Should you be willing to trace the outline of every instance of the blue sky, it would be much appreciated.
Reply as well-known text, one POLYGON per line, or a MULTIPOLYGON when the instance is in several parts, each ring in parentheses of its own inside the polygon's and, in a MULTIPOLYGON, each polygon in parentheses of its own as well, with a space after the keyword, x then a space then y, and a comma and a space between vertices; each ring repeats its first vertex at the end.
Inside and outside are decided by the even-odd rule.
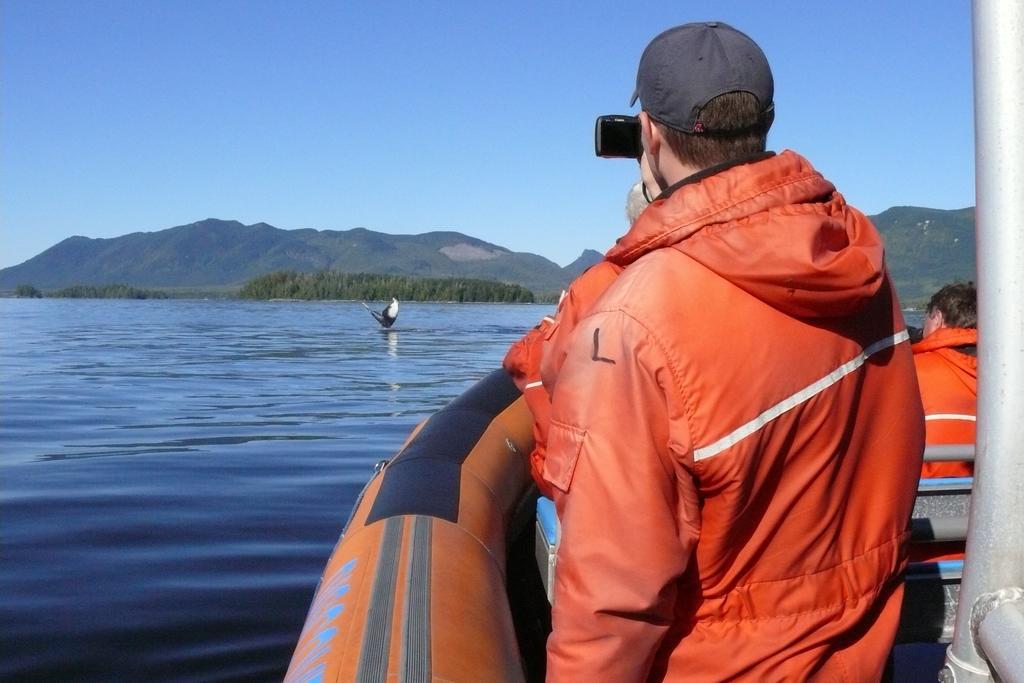
POLYGON ((898 204, 958 209, 974 203, 970 4, 965 0, 862 1, 857 3, 730 1, 712 3, 536 2, 347 2, 235 0, 4 0, 0 5, 0 268, 20 263, 69 236, 108 237, 158 230, 210 217, 269 223, 281 228, 347 229, 360 226, 388 233, 457 230, 518 251, 536 252, 565 266, 585 248, 605 249, 625 230, 624 195, 637 176, 636 163, 593 156, 593 120, 599 114, 628 112, 636 66, 645 44, 664 28, 689 21, 719 19, 741 28, 761 44, 774 68, 777 112, 768 147, 796 149, 832 180, 851 203, 872 214, 898 204))

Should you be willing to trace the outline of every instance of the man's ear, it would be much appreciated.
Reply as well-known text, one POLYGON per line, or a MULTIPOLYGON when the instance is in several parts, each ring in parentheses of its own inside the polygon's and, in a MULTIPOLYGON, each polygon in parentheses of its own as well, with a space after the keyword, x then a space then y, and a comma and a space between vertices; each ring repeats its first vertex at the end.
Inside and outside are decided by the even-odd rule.
POLYGON ((944 317, 942 313, 938 308, 934 308, 931 312, 927 313, 924 321, 923 332, 926 338, 941 328, 945 327, 944 317))
POLYGON ((659 153, 663 140, 661 132, 645 111, 640 111, 638 117, 641 127, 641 137, 644 148, 651 159, 656 159, 659 153))

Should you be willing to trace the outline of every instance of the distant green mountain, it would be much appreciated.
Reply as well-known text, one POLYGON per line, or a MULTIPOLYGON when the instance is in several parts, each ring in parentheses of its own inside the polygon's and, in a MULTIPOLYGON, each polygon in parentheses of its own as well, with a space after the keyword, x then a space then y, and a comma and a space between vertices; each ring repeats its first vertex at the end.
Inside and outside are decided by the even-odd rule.
POLYGON ((924 302, 943 285, 954 280, 974 280, 976 276, 975 231, 975 211, 973 207, 955 210, 943 210, 913 207, 893 207, 871 218, 883 236, 886 248, 886 261, 903 305, 918 305, 924 302))
POLYGON ((203 287, 241 284, 257 276, 284 270, 304 272, 325 270, 387 274, 420 277, 457 277, 482 279, 521 285, 541 295, 559 292, 571 279, 571 274, 549 260, 531 253, 518 253, 457 232, 432 232, 416 235, 392 235, 359 228, 343 231, 302 229, 285 231, 263 223, 248 226, 236 221, 211 219, 155 232, 139 232, 111 239, 69 238, 21 264, 0 270, 0 289, 11 289, 23 283, 47 289, 77 285, 100 285, 123 283, 146 287, 203 287))
MULTIPOLYGON (((12 291, 20 284, 50 289, 81 285, 100 286, 122 283, 136 287, 157 288, 201 288, 240 286, 250 279, 276 271, 314 272, 326 270, 436 278, 452 277, 482 279, 525 286, 541 298, 556 296, 572 279, 602 258, 600 253, 589 249, 565 268, 536 254, 517 252, 456 232, 432 232, 416 235, 392 235, 359 228, 343 231, 303 229, 285 231, 263 223, 246 226, 236 221, 211 219, 154 232, 140 232, 109 239, 70 237, 22 264, 0 270, 0 290, 12 291)), ((946 210, 896 206, 872 218, 885 239, 888 266, 904 304, 919 304, 949 280, 975 278, 974 209, 946 210)))

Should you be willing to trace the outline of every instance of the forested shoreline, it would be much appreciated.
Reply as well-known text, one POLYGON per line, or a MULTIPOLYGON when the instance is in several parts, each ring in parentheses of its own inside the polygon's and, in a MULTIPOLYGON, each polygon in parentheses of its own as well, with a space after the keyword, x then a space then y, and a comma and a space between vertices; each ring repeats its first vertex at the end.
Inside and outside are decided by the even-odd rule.
POLYGON ((122 284, 98 285, 76 285, 45 293, 31 285, 19 285, 15 290, 15 296, 22 298, 76 298, 121 299, 164 299, 169 298, 168 294, 162 291, 137 288, 132 286, 122 284))
POLYGON ((256 300, 286 299, 303 300, 387 300, 394 296, 403 301, 481 302, 500 303, 533 303, 537 300, 531 291, 519 285, 468 278, 425 278, 390 275, 325 271, 306 273, 291 271, 278 271, 249 280, 239 290, 232 292, 169 291, 145 289, 123 284, 101 285, 76 285, 48 291, 41 290, 30 284, 22 284, 15 288, 13 295, 19 298, 60 298, 147 299, 191 298, 196 296, 256 300))
POLYGON ((240 290, 239 297, 244 299, 359 300, 387 300, 394 296, 403 301, 435 301, 513 303, 533 303, 535 299, 531 291, 519 285, 467 278, 423 278, 389 275, 327 271, 304 273, 289 271, 279 271, 249 280, 240 290))

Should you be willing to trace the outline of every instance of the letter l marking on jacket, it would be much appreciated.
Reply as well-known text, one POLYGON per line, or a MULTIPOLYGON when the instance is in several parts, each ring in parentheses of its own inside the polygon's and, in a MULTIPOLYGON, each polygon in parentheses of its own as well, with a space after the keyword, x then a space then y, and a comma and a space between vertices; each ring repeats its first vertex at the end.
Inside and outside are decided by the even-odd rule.
POLYGON ((599 336, 600 328, 595 328, 593 336, 593 345, 592 360, 597 361, 615 364, 615 360, 605 357, 599 356, 599 336))

